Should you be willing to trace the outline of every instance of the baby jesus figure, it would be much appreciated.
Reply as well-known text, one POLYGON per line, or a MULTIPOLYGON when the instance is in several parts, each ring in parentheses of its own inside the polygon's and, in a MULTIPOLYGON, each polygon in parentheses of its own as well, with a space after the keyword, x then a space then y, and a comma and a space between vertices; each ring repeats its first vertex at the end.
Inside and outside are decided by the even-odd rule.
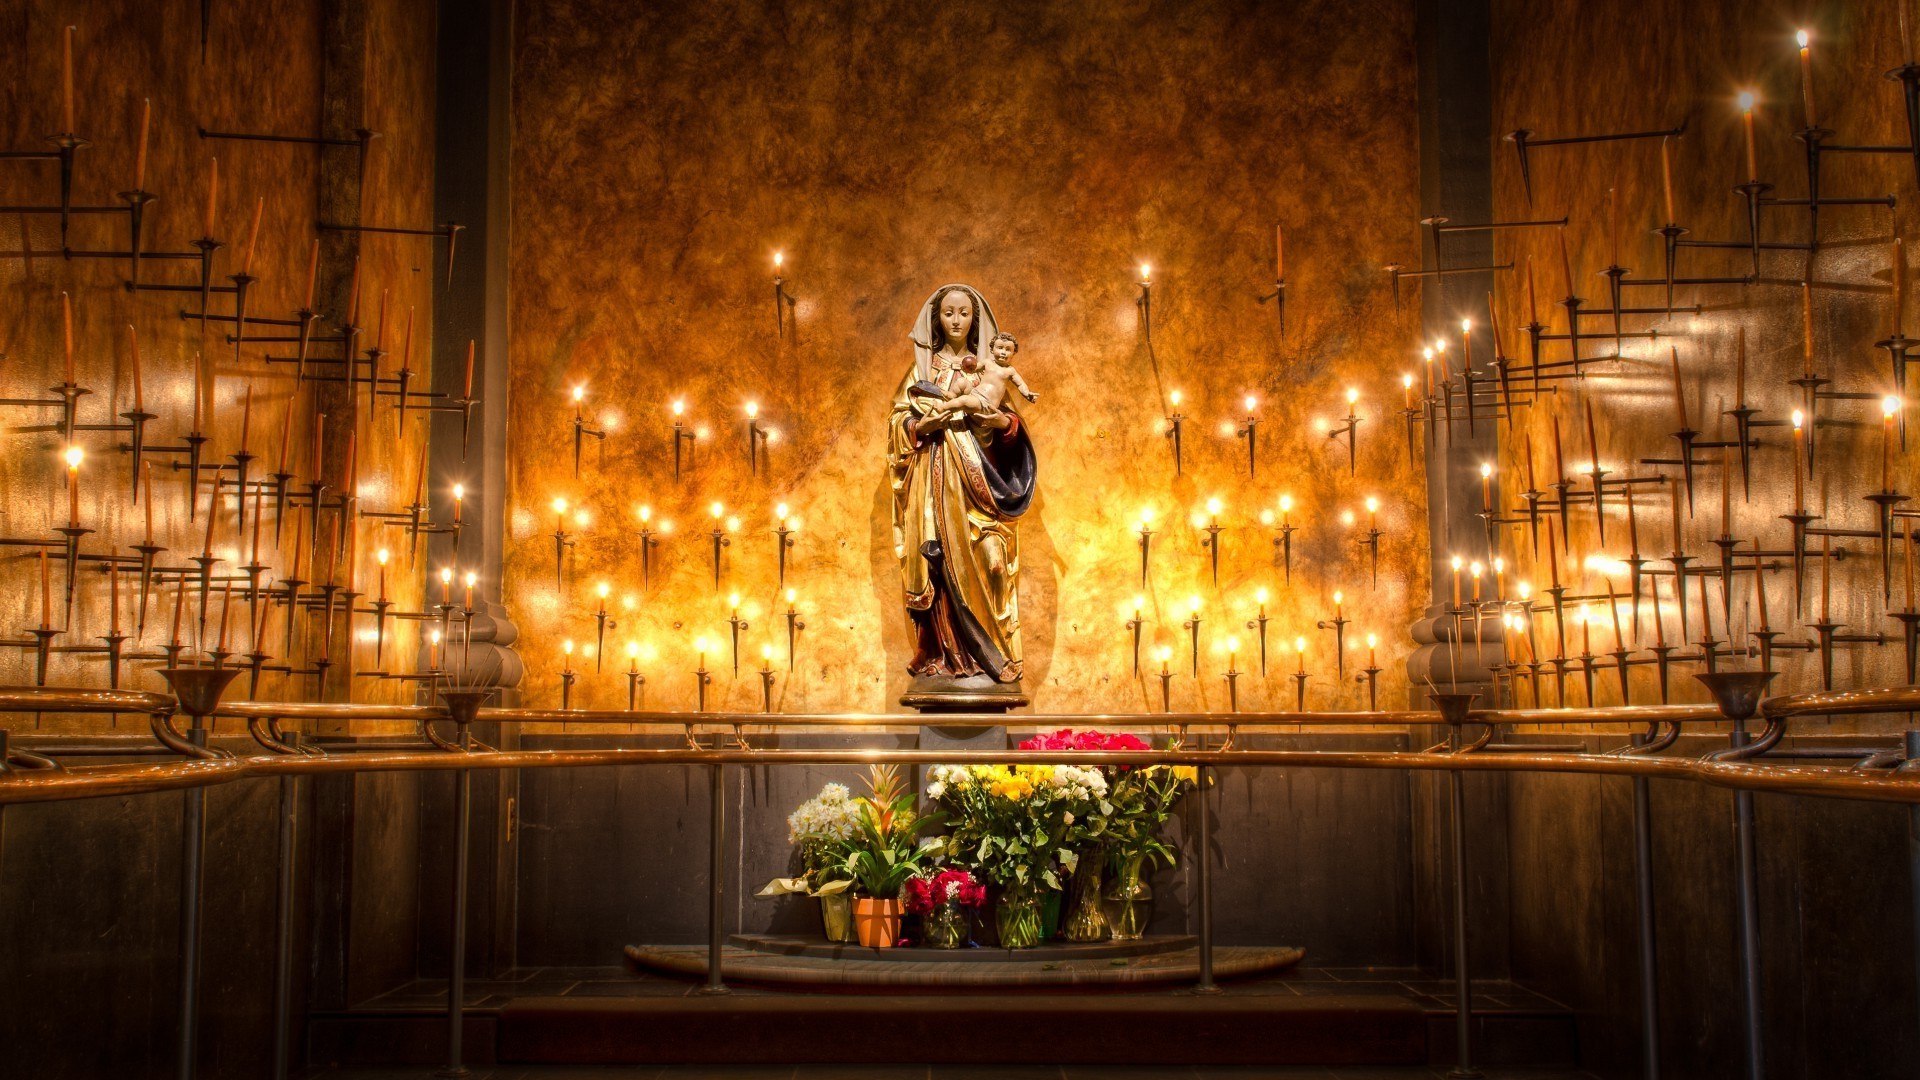
POLYGON ((990 358, 984 363, 974 356, 965 357, 961 369, 975 377, 974 386, 969 392, 953 396, 930 406, 928 414, 957 413, 980 415, 996 412, 1004 402, 1009 383, 1030 402, 1037 401, 1037 395, 1029 389, 1020 375, 1011 365, 1011 359, 1018 349, 1017 341, 1010 333, 1000 332, 989 343, 990 358))

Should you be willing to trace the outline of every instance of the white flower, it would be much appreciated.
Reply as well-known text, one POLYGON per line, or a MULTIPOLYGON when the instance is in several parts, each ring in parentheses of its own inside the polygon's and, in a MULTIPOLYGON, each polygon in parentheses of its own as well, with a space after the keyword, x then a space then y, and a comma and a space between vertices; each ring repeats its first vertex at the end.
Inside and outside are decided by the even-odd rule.
POLYGON ((927 793, 929 797, 936 800, 942 797, 945 791, 946 787, 944 782, 936 780, 928 786, 927 793))
POLYGON ((1064 812, 1063 820, 1065 825, 1073 825, 1075 818, 1071 811, 1064 812))

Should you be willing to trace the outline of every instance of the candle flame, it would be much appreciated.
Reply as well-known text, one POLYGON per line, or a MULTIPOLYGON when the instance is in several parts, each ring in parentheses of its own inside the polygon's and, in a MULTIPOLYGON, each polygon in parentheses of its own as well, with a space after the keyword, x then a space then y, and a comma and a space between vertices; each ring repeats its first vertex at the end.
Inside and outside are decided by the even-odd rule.
POLYGON ((775 512, 776 518, 783 522, 789 517, 789 507, 784 502, 776 505, 775 512))
POLYGON ((1343 604, 1344 596, 1342 591, 1336 591, 1333 598, 1336 606, 1343 604))
POLYGON ((1209 515, 1217 516, 1221 512, 1222 506, 1221 500, 1216 497, 1209 499, 1206 505, 1209 515))
MULTIPOLYGON (((1423 349, 1423 359, 1430 364, 1433 358, 1434 351, 1430 346, 1423 349)), ((1407 376, 1407 382, 1410 386, 1411 376, 1407 376)))
POLYGON ((1377 513, 1379 502, 1376 497, 1368 496, 1365 501, 1366 508, 1370 514, 1377 513))
POLYGON ((443 584, 450 584, 453 576, 453 571, 451 567, 444 567, 441 571, 440 576, 443 584))
POLYGON ((1463 318, 1461 321, 1461 329, 1463 334, 1470 334, 1472 327, 1472 320, 1469 318, 1463 318))
POLYGON ((786 601, 791 605, 795 602, 797 595, 796 589, 786 589, 785 596, 786 601))
POLYGON ((1518 598, 1523 602, 1529 599, 1533 588, 1529 582, 1523 581, 1518 583, 1516 589, 1518 598))
POLYGON ((651 521, 652 511, 650 506, 643 504, 637 508, 636 513, 639 519, 643 524, 651 521))
POLYGON ((1170 392, 1169 397, 1170 406, 1177 408, 1181 403, 1183 396, 1182 391, 1176 389, 1170 392))
POLYGON ((1402 377, 1403 389, 1410 390, 1413 380, 1412 374, 1403 373, 1402 377))
POLYGON ((1369 632, 1366 636, 1366 642, 1369 649, 1374 649, 1377 645, 1377 635, 1369 632))
POLYGON ((1238 642, 1237 637, 1230 637, 1226 642, 1227 651, 1231 654, 1237 654, 1238 646, 1238 642))
POLYGON ((1456 574, 1463 568, 1464 564, 1463 558, 1457 555, 1451 556, 1451 568, 1456 574))
POLYGON ((719 502, 713 502, 710 507, 710 512, 712 517, 717 520, 722 518, 725 512, 723 504, 719 502))
POLYGON ((1801 29, 1796 32, 1796 40, 1798 45, 1801 49, 1805 49, 1809 47, 1811 38, 1809 32, 1805 29, 1801 29))
POLYGON ((84 451, 79 445, 70 445, 65 451, 63 456, 69 469, 77 470, 84 458, 84 451))
POLYGON ((1492 561, 1492 567, 1497 574, 1503 574, 1505 569, 1504 557, 1495 557, 1492 561))
POLYGON ((389 562, 390 554, 389 550, 385 548, 381 548, 376 553, 376 560, 379 565, 384 566, 389 562))
POLYGON ((1802 430, 1804 423, 1804 414, 1802 410, 1796 409, 1792 411, 1791 417, 1792 427, 1797 431, 1802 430))
POLYGON ((763 662, 770 662, 772 655, 772 646, 764 643, 761 647, 760 652, 763 662))
POLYGON ((441 643, 442 635, 440 630, 435 629, 431 631, 430 636, 432 644, 437 646, 441 643))
POLYGON ((1157 652, 1157 657, 1164 663, 1170 659, 1173 651, 1170 646, 1161 646, 1157 652))
POLYGON ((564 514, 568 506, 567 500, 562 497, 556 497, 552 503, 552 508, 556 514, 564 514))
POLYGON ((1741 91, 1737 97, 1738 107, 1745 112, 1751 112, 1756 104, 1756 95, 1751 91, 1741 91))
POLYGON ((1435 341, 1433 348, 1435 353, 1441 355, 1445 353, 1447 345, 1445 338, 1435 341))
POLYGON ((1899 398, 1890 395, 1882 398, 1881 405, 1884 418, 1891 419, 1900 411, 1902 403, 1899 398))
POLYGON ((478 576, 476 572, 469 571, 465 576, 465 584, 470 588, 477 583, 478 576))
POLYGON ((684 414, 685 406, 683 400, 674 400, 671 405, 672 414, 677 418, 684 414))
MULTIPOLYGON (((1359 394, 1357 388, 1349 388, 1346 393, 1347 399, 1350 406, 1356 404, 1359 394)), ((1410 386, 1411 380, 1410 375, 1406 379, 1406 383, 1410 386)))
POLYGON ((759 407, 757 402, 749 401, 745 406, 745 413, 748 418, 757 418, 759 407))
POLYGON ((1470 563, 1469 570, 1471 575, 1475 580, 1482 576, 1484 569, 1483 564, 1477 560, 1470 563))
POLYGON ((1139 519, 1143 528, 1150 524, 1154 516, 1154 511, 1152 507, 1149 506, 1140 508, 1139 519))
POLYGON ((1140 595, 1136 595, 1133 599, 1133 606, 1136 616, 1144 606, 1144 597, 1140 595))
POLYGON ((603 599, 607 598, 610 594, 611 589, 609 584, 603 581, 597 585, 597 593, 599 597, 603 599))
POLYGON ((1267 589, 1263 587, 1257 590, 1256 595, 1257 602, 1264 604, 1269 598, 1269 593, 1267 589))
POLYGON ((453 497, 456 501, 462 500, 464 496, 464 485, 456 483, 453 487, 452 491, 453 497))
POLYGON ((735 592, 730 594, 729 599, 729 604, 731 608, 738 608, 740 600, 739 594, 735 592))
POLYGON ((1201 607, 1201 599, 1196 595, 1189 597, 1189 610, 1197 615, 1201 607))
POLYGON ((778 269, 783 265, 784 257, 784 253, 781 251, 776 251, 773 259, 776 269, 778 269))
POLYGON ((581 402, 584 397, 584 384, 580 384, 575 386, 572 391, 572 399, 577 403, 581 402))
POLYGON ((1151 268, 1150 264, 1144 262, 1140 264, 1140 274, 1142 282, 1149 282, 1151 277, 1151 268))
POLYGON ((1480 472, 1483 479, 1489 479, 1494 469, 1490 463, 1483 462, 1480 468, 1480 472))
POLYGON ((632 641, 628 641, 626 648, 627 655, 631 658, 637 659, 640 650, 639 643, 632 641))
POLYGON ((1294 504, 1291 495, 1284 494, 1279 497, 1279 504, 1280 510, 1284 513, 1289 512, 1294 504))
POLYGON ((1245 401, 1246 410, 1250 413, 1254 411, 1257 406, 1257 398, 1251 394, 1246 396, 1245 401))
POLYGON ((1294 640, 1294 648, 1297 654, 1304 654, 1306 645, 1305 637, 1301 636, 1297 636, 1294 640))
POLYGON ((563 651, 567 656, 571 656, 575 648, 574 642, 570 639, 563 641, 563 651))

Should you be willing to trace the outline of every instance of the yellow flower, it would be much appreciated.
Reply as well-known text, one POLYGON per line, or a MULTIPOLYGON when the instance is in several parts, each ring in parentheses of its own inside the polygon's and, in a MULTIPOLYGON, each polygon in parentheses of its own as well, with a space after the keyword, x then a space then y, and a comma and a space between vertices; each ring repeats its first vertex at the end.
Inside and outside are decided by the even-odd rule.
POLYGON ((1196 782, 1198 775, 1197 766, 1173 766, 1172 771, 1177 779, 1184 782, 1196 782))

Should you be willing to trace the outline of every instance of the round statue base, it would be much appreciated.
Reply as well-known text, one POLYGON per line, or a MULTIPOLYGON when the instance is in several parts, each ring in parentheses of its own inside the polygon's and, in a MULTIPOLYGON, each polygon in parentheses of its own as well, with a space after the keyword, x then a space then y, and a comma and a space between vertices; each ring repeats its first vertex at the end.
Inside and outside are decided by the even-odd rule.
POLYGON ((985 675, 964 677, 938 676, 916 676, 907 690, 899 699, 900 704, 924 714, 951 713, 1002 713, 1027 706, 1031 701, 1024 691, 1022 682, 1000 683, 985 675))

